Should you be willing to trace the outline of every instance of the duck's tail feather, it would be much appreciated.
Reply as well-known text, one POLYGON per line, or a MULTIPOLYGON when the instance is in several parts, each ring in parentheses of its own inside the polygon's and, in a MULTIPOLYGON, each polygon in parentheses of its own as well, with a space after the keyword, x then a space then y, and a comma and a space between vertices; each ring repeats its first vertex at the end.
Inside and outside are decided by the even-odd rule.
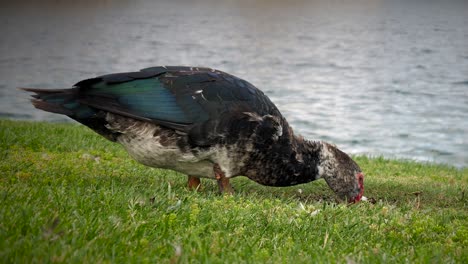
POLYGON ((112 141, 116 141, 116 133, 113 132, 107 129, 105 125, 105 113, 89 106, 85 104, 81 103, 80 93, 78 88, 62 89, 48 89, 26 88, 18 88, 28 92, 33 92, 31 103, 37 108, 46 111, 54 113, 66 115, 75 120, 89 127, 99 134, 112 141))
POLYGON ((32 104, 37 108, 46 111, 54 113, 66 115, 73 118, 85 118, 95 114, 95 111, 86 105, 80 104, 78 101, 78 88, 62 89, 49 89, 27 88, 18 88, 28 92, 36 93, 32 95, 33 99, 31 99, 32 104))

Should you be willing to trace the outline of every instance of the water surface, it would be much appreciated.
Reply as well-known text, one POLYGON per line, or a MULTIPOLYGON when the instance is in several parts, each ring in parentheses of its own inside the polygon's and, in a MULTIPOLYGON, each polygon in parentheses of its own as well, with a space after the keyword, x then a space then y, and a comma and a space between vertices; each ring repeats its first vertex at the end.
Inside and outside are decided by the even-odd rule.
POLYGON ((0 11, 0 117, 35 120, 64 121, 65 117, 35 110, 27 101, 27 95, 15 89, 19 86, 53 88, 69 87, 80 80, 102 74, 123 71, 131 71, 155 65, 184 65, 213 67, 246 79, 267 93, 280 109, 297 132, 310 139, 318 139, 332 142, 348 153, 439 162, 460 166, 468 166, 468 15, 468 6, 461 1, 449 1, 442 4, 414 1, 350 1, 226 1, 147 1, 57 1, 14 1, 2 4, 0 11))

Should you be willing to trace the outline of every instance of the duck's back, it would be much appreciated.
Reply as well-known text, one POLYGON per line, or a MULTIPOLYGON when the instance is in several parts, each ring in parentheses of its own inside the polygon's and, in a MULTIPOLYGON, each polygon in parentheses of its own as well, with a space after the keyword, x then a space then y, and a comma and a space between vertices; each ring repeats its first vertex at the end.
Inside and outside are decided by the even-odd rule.
POLYGON ((27 89, 36 93, 35 106, 44 110, 64 114, 102 133, 112 133, 101 126, 102 112, 107 112, 156 124, 188 134, 192 142, 197 145, 210 145, 212 140, 219 140, 219 136, 228 129, 236 129, 244 113, 254 113, 260 116, 269 115, 282 116, 275 106, 264 93, 249 83, 236 77, 223 72, 207 68, 164 66, 144 69, 138 72, 117 73, 80 81, 71 89, 51 90, 27 89))

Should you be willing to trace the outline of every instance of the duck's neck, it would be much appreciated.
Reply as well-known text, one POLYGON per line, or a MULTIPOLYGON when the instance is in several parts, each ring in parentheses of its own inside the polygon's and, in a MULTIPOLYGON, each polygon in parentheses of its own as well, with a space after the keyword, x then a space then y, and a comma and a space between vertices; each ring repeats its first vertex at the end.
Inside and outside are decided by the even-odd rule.
POLYGON ((316 180, 324 176, 329 171, 322 168, 324 160, 329 153, 324 153, 324 143, 317 141, 308 141, 300 137, 292 136, 289 141, 280 141, 275 144, 264 147, 256 148, 256 153, 247 166, 250 168, 246 171, 246 176, 255 181, 263 185, 272 186, 290 186, 305 183, 316 180))

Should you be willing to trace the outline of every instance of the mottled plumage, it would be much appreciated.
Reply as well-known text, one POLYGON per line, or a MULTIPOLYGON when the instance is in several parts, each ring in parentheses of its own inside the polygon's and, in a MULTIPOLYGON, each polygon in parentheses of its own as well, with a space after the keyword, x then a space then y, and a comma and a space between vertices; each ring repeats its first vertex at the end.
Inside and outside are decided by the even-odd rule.
POLYGON ((87 126, 108 139, 122 144, 132 157, 147 166, 172 169, 192 176, 189 184, 198 182, 193 177, 217 178, 222 191, 230 191, 228 179, 235 176, 243 175, 263 185, 276 186, 287 186, 309 182, 323 177, 333 190, 342 198, 346 197, 351 201, 359 201, 363 192, 362 174, 358 165, 348 156, 333 146, 323 142, 309 141, 295 135, 287 122, 276 107, 264 93, 249 83, 227 73, 207 68, 185 67, 153 67, 139 71, 106 75, 78 82, 72 89, 24 89, 35 93, 33 103, 35 107, 47 111, 66 115, 87 126))

